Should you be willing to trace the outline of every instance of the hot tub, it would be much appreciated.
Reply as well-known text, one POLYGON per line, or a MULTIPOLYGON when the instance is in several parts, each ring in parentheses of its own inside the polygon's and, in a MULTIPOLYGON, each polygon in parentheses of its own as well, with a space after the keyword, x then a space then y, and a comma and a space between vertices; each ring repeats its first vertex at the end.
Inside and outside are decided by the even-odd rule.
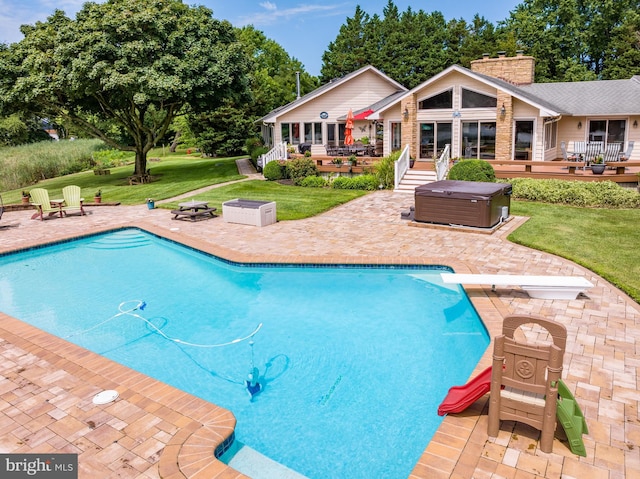
POLYGON ((499 183, 477 182, 446 180, 442 180, 419 186, 415 191, 415 208, 414 217, 415 221, 476 227, 489 228, 508 218, 512 188, 511 184, 499 183))
POLYGON ((236 223, 257 226, 264 226, 272 224, 276 222, 276 202, 241 199, 234 199, 223 203, 223 218, 225 222, 236 223))

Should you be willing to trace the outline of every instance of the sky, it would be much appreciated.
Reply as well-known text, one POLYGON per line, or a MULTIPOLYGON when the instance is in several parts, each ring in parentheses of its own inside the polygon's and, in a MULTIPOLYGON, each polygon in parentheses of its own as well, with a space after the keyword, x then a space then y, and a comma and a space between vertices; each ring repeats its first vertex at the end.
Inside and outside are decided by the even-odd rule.
MULTIPOLYGON (((365 2, 332 0, 267 0, 259 1, 237 0, 184 0, 189 5, 203 5, 211 9, 215 18, 227 20, 237 27, 251 25, 282 46, 289 55, 301 61, 306 71, 313 75, 319 75, 322 64, 322 55, 330 43, 336 39, 341 26, 345 24, 348 17, 353 17, 357 5, 370 16, 376 14, 381 15, 388 0, 369 0, 365 2)), ((20 25, 43 21, 57 9, 63 10, 72 19, 86 0, 0 0, 0 42, 7 44, 20 41, 23 37, 19 29, 20 25)), ((485 2, 474 0, 437 1, 429 0, 394 0, 400 12, 405 11, 410 5, 413 11, 423 10, 427 12, 440 11, 447 20, 463 18, 468 21, 477 13, 493 23, 504 20, 521 0, 496 0, 485 2)))

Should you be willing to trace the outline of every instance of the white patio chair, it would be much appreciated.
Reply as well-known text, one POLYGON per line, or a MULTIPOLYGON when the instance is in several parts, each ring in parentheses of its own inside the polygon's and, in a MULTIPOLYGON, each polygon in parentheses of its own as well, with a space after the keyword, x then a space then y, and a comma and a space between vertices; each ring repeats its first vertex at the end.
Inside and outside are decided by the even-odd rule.
POLYGON ((629 141, 627 146, 627 150, 621 153, 620 156, 619 160, 621 161, 625 161, 629 160, 634 147, 634 141, 629 141))
POLYGON ((576 154, 569 155, 566 148, 566 144, 563 140, 561 143, 561 149, 564 162, 565 161, 575 161, 578 159, 577 158, 576 154))
POLYGON ((603 152, 603 143, 598 141, 592 142, 587 143, 584 157, 585 163, 584 169, 586 170, 586 167, 589 166, 591 161, 597 156, 601 155, 603 152))
POLYGON ((619 160, 619 158, 621 147, 621 143, 607 143, 604 153, 604 160, 605 164, 608 162, 615 162, 619 160))

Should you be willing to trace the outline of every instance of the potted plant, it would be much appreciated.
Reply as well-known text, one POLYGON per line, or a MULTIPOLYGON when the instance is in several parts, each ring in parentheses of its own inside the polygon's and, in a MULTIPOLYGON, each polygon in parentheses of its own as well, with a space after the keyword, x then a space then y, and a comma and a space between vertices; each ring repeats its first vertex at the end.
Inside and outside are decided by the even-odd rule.
POLYGON ((357 159, 356 155, 350 155, 348 159, 348 162, 349 166, 356 166, 357 164, 357 159))
POLYGON ((23 190, 21 194, 22 194, 22 203, 24 204, 28 204, 30 200, 30 196, 29 192, 23 190))
POLYGON ((415 163, 415 158, 410 157, 409 163, 409 167, 412 168, 414 167, 415 163))
POLYGON ((94 203, 101 203, 101 190, 97 190, 97 191, 94 195, 94 203))
POLYGON ((340 158, 334 158, 331 162, 339 168, 342 166, 343 160, 340 158))
POLYGON ((593 174, 603 174, 605 167, 604 160, 602 155, 598 155, 592 160, 591 165, 591 169, 593 174))

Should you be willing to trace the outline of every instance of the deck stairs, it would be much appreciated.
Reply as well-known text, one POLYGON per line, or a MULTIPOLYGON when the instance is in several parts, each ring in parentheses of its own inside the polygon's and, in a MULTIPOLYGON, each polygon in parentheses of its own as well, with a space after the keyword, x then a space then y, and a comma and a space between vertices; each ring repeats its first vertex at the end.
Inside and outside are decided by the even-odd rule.
POLYGON ((420 164, 422 162, 417 161, 413 168, 409 168, 401 180, 398 186, 394 191, 397 192, 401 192, 413 194, 416 187, 433 182, 437 180, 435 171, 433 169, 431 164, 424 166, 420 164))

